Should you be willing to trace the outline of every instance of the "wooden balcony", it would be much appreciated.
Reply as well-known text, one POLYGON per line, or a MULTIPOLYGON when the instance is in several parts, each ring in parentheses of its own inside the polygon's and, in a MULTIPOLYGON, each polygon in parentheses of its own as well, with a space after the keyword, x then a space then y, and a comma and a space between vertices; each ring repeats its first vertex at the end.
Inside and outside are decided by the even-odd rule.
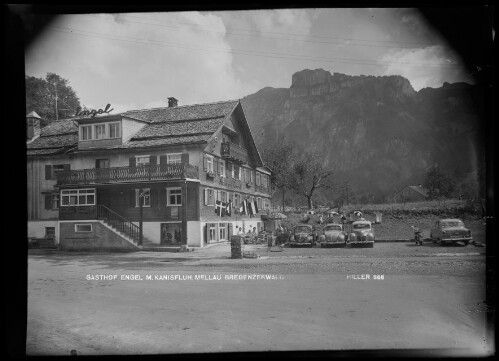
POLYGON ((223 159, 229 160, 236 163, 248 163, 248 151, 245 149, 233 143, 229 142, 221 142, 221 155, 223 159))
POLYGON ((187 164, 179 163, 181 164, 170 164, 152 165, 133 167, 120 167, 108 168, 88 169, 65 171, 61 171, 57 172, 57 186, 68 185, 80 185, 124 183, 146 181, 182 180, 187 178, 194 179, 199 179, 199 174, 198 167, 187 164))

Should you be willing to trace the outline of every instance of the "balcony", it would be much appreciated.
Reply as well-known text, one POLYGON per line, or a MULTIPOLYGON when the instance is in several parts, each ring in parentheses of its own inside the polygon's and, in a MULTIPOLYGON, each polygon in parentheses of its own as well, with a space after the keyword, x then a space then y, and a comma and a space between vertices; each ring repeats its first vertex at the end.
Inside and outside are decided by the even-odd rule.
POLYGON ((221 155, 223 159, 229 160, 236 163, 248 163, 248 151, 245 149, 233 143, 229 142, 221 142, 221 155))
POLYGON ((188 178, 193 179, 199 179, 198 167, 187 164, 178 163, 180 164, 172 164, 150 165, 134 167, 120 167, 108 168, 88 169, 65 171, 61 171, 57 172, 57 186, 68 185, 81 185, 104 184, 109 184, 133 182, 148 181, 180 180, 188 178))

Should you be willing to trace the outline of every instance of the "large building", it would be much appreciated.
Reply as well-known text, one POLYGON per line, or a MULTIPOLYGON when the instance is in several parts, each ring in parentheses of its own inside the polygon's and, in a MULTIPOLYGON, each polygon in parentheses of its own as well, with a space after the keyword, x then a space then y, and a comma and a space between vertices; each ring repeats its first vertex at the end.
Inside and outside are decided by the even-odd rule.
POLYGON ((246 120, 241 104, 239 100, 177 107, 175 98, 169 98, 169 107, 129 111, 115 115, 105 114, 55 121, 43 128, 36 127, 36 112, 28 115, 27 167, 28 171, 28 237, 41 237, 54 235, 61 249, 140 249, 139 245, 181 245, 201 247, 209 243, 227 240, 241 226, 245 232, 256 227, 257 231, 264 227, 259 214, 270 207, 270 172, 263 164, 246 120))

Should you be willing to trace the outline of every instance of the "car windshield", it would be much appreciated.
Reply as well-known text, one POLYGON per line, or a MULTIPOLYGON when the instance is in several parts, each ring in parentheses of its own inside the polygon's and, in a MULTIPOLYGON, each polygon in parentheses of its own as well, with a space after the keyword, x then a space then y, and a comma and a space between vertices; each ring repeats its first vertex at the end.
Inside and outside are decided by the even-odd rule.
POLYGON ((370 229, 370 225, 367 223, 356 223, 358 224, 353 224, 353 229, 356 230, 363 230, 370 229))
POLYGON ((464 226, 463 222, 459 221, 445 221, 440 223, 442 228, 457 227, 464 227, 464 226))
POLYGON ((324 231, 341 231, 342 229, 343 228, 339 225, 330 225, 332 226, 328 226, 324 228, 324 231))
POLYGON ((296 227, 295 229, 295 233, 309 232, 312 230, 308 227, 304 226, 300 227, 296 227))

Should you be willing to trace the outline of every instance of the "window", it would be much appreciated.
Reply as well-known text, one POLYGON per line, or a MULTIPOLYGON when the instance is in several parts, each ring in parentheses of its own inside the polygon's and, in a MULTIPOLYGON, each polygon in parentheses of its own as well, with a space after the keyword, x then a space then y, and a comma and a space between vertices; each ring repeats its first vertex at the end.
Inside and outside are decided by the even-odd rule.
POLYGON ((224 240, 228 239, 226 237, 227 233, 226 228, 226 223, 219 223, 219 240, 224 240))
POLYGON ((217 239, 216 230, 216 223, 211 223, 207 225, 208 229, 208 242, 210 241, 214 241, 217 239))
POLYGON ((96 164, 95 168, 99 168, 97 169, 104 168, 109 168, 109 159, 96 159, 96 164))
POLYGON ((213 166, 214 161, 213 156, 209 155, 206 155, 206 172, 211 173, 215 172, 214 171, 214 164, 213 166))
POLYGON ((137 167, 142 166, 146 166, 150 164, 150 156, 148 155, 144 156, 136 156, 136 165, 137 167))
POLYGON ((109 133, 109 138, 118 138, 121 136, 120 127, 120 122, 114 122, 112 123, 108 123, 108 128, 109 130, 108 135, 109 133))
POLYGON ((257 173, 256 176, 256 185, 259 186, 260 186, 260 173, 257 173))
POLYGON ((59 209, 59 194, 53 194, 51 197, 52 209, 59 209))
POLYGON ((221 201, 221 191, 219 190, 214 191, 216 192, 216 201, 221 201))
POLYGON ((240 180, 240 168, 239 166, 234 164, 233 167, 233 176, 231 176, 235 179, 240 180))
POLYGON ((95 127, 95 139, 102 139, 107 138, 106 133, 106 124, 96 124, 95 127))
POLYGON ((75 224, 75 232, 92 232, 92 224, 75 224))
POLYGON ((177 164, 182 163, 181 154, 182 153, 178 153, 176 154, 167 154, 167 164, 177 164))
POLYGON ((265 175, 263 175, 261 176, 262 186, 265 188, 267 188, 267 176, 265 175))
POLYGON ((166 188, 167 192, 167 205, 170 206, 181 206, 182 204, 181 188, 166 188))
POLYGON ((257 197, 257 207, 259 210, 263 209, 262 206, 262 199, 259 197, 257 197))
POLYGON ((221 202, 227 202, 227 192, 225 191, 221 191, 221 202))
POLYGON ((214 194, 214 190, 209 188, 206 188, 205 191, 205 205, 212 206, 215 204, 214 194))
POLYGON ((45 227, 45 237, 47 238, 51 238, 55 237, 55 227, 45 227))
POLYGON ((61 190, 61 202, 62 200, 61 206, 82 206, 95 205, 95 189, 77 189, 73 190, 61 190))
POLYGON ((240 205, 240 194, 238 193, 234 193, 234 207, 239 207, 240 205))
MULTIPOLYGON (((142 206, 146 207, 150 207, 150 189, 148 188, 143 188, 142 191, 142 206)), ((139 198, 139 189, 135 189, 135 205, 136 207, 140 207, 139 198)))
POLYGON ((219 163, 219 173, 221 177, 226 177, 225 165, 225 161, 224 160, 220 160, 219 163))
POLYGON ((80 127, 80 140, 91 140, 92 138, 92 126, 90 125, 83 125, 81 126, 80 127))
POLYGON ((58 165, 45 165, 45 179, 48 180, 56 180, 57 178, 57 172, 70 170, 70 164, 60 164, 58 165))
POLYGON ((160 240, 161 244, 179 244, 183 243, 182 240, 182 227, 181 223, 161 223, 161 236, 160 240))

